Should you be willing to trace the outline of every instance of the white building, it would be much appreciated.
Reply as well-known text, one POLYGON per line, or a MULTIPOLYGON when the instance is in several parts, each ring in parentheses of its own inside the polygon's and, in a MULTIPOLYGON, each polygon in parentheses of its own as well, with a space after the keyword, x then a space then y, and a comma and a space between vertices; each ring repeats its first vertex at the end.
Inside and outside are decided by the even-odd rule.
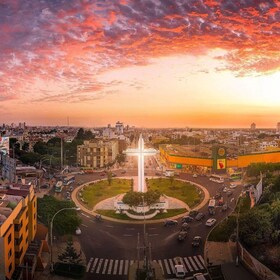
POLYGON ((124 128, 123 123, 122 123, 118 121, 115 126, 116 130, 116 134, 119 135, 123 134, 124 128))

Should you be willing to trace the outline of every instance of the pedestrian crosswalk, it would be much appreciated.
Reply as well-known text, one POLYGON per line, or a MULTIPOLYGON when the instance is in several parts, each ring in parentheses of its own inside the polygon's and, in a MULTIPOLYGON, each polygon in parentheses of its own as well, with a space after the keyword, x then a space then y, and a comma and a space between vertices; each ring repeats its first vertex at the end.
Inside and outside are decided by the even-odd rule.
MULTIPOLYGON (((86 272, 95 274, 104 275, 128 275, 129 266, 136 262, 135 260, 114 259, 95 258, 91 257, 86 267, 86 272)), ((185 272, 191 274, 195 273, 199 271, 206 271, 204 260, 200 254, 195 256, 191 256, 171 258, 162 259, 158 260, 154 260, 154 262, 157 262, 160 266, 164 275, 171 275, 175 274, 175 265, 180 264, 184 265, 185 272)))

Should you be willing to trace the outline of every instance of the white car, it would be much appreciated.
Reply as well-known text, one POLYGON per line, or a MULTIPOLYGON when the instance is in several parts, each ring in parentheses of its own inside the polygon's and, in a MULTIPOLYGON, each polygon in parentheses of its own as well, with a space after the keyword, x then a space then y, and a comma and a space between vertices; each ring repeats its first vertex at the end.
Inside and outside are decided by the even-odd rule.
POLYGON ((175 274, 177 278, 184 278, 186 275, 186 273, 183 265, 178 264, 176 265, 175 266, 175 274))
POLYGON ((76 236, 77 235, 81 235, 81 230, 78 226, 75 231, 76 236))
POLYGON ((229 187, 231 188, 229 189, 234 189, 238 186, 235 184, 231 183, 229 187))
POLYGON ((226 187, 224 187, 223 189, 223 193, 224 191, 226 193, 229 189, 226 187))
POLYGON ((193 174, 193 178, 197 178, 197 174, 193 174))
POLYGON ((216 219, 212 218, 211 218, 207 220, 205 224, 205 225, 210 227, 214 225, 216 223, 216 219))

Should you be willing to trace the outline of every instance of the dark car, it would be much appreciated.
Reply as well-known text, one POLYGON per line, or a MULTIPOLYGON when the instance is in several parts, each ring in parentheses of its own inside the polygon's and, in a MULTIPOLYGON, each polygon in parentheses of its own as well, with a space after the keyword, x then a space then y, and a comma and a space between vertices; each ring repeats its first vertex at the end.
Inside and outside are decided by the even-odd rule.
POLYGON ((205 214, 201 212, 199 213, 195 216, 195 220, 200 221, 204 218, 205 214))
POLYGON ((164 221, 164 226, 166 227, 171 226, 178 225, 178 221, 176 220, 168 220, 164 221))
POLYGON ((185 223, 182 224, 181 230, 185 230, 184 231, 190 228, 190 225, 189 224, 185 222, 185 223))
POLYGON ((201 243, 201 239, 202 240, 200 236, 195 236, 193 239, 192 243, 191 243, 193 247, 199 247, 201 243))
POLYGON ((197 210, 193 210, 189 212, 189 216, 195 218, 193 217, 197 217, 196 216, 199 212, 197 210))
POLYGON ((178 241, 184 241, 186 239, 187 235, 187 231, 180 231, 177 238, 178 241))
POLYGON ((215 196, 213 197, 216 199, 220 199, 222 196, 221 192, 216 192, 215 196))
POLYGON ((227 196, 230 196, 234 193, 230 190, 228 191, 227 192, 227 196))
POLYGON ((49 188, 49 184, 45 184, 41 186, 41 189, 45 189, 49 188))
POLYGON ((193 221, 195 219, 193 217, 189 216, 186 216, 182 217, 182 218, 181 222, 184 223, 188 223, 193 221))
POLYGON ((123 170, 122 172, 121 170, 121 174, 125 174, 126 172, 126 170, 123 170))

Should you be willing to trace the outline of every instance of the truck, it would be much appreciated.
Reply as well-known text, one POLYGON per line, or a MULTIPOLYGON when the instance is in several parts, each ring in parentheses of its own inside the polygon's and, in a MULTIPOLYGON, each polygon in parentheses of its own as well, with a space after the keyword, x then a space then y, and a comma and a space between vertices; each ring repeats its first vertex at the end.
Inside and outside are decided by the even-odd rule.
POLYGON ((215 210, 216 200, 214 199, 210 199, 209 202, 208 206, 208 210, 210 215, 214 215, 215 214, 215 210))

